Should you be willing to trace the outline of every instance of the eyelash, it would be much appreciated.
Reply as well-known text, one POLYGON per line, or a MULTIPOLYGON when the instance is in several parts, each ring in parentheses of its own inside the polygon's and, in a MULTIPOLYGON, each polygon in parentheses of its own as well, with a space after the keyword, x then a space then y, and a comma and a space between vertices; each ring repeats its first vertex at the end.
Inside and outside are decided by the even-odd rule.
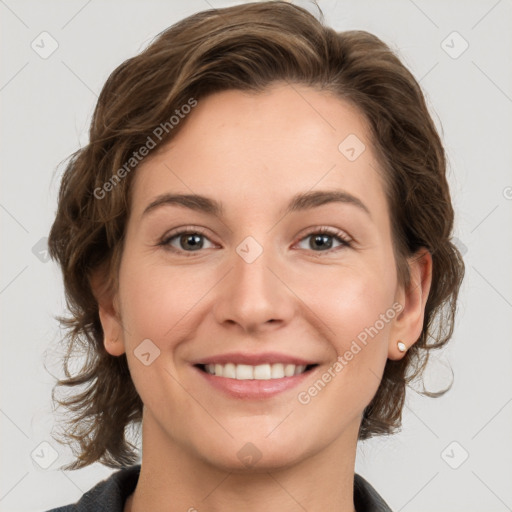
MULTIPOLYGON (((341 246, 336 248, 332 248, 325 251, 314 251, 315 255, 320 257, 325 254, 329 254, 341 249, 352 247, 352 240, 342 232, 332 228, 322 227, 316 227, 318 228, 313 228, 304 235, 297 241, 299 242, 313 235, 322 235, 322 234, 331 236, 341 243, 341 246)), ((183 235, 200 235, 208 239, 208 237, 203 229, 191 226, 185 228, 180 231, 165 236, 157 245, 163 247, 171 252, 189 257, 195 256, 195 253, 200 251, 184 251, 173 247, 169 244, 172 240, 183 235)))

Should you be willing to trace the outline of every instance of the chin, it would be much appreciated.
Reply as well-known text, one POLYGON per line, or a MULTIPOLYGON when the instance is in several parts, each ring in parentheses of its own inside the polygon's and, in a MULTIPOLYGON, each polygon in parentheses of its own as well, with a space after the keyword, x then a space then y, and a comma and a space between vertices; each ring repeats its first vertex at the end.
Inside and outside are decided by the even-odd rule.
POLYGON ((309 457, 314 449, 307 450, 304 444, 304 439, 294 439, 289 436, 285 439, 281 436, 277 436, 272 440, 264 435, 251 435, 246 432, 241 436, 236 436, 225 443, 212 446, 202 446, 197 448, 202 457, 209 464, 228 472, 239 473, 261 473, 285 469, 294 465, 309 457))

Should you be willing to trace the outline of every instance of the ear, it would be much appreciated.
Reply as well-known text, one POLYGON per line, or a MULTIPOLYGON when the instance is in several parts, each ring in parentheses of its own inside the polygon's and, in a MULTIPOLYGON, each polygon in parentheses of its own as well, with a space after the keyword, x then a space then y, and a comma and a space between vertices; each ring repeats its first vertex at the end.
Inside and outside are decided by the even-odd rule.
POLYGON ((104 335, 104 345, 107 352, 113 356, 119 356, 125 352, 122 323, 119 311, 118 295, 111 292, 108 280, 108 278, 103 270, 98 270, 90 278, 91 287, 98 304, 99 315, 104 335))
POLYGON ((397 302, 403 306, 403 309, 399 312, 394 321, 390 334, 388 349, 388 358, 392 360, 399 360, 406 354, 398 349, 397 343, 401 341, 407 349, 417 342, 421 334, 423 326, 425 307, 431 286, 432 278, 432 257, 430 253, 426 248, 422 248, 409 258, 407 262, 410 274, 410 280, 408 285, 404 285, 399 288, 396 298, 397 302))

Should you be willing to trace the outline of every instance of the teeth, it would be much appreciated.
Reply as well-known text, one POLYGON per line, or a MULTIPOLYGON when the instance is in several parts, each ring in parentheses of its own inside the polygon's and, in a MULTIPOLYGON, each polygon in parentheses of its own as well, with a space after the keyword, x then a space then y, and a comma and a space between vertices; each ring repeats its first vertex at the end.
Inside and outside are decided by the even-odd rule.
POLYGON ((211 374, 220 377, 230 378, 238 380, 268 380, 294 376, 305 372, 306 366, 304 365, 285 364, 280 363, 272 364, 263 364, 255 366, 242 364, 228 363, 224 365, 220 364, 211 364, 205 365, 206 371, 211 374))
POLYGON ((261 380, 267 380, 271 379, 271 365, 269 364, 262 364, 264 365, 255 366, 253 371, 254 377, 254 379, 261 380))
POLYGON ((284 374, 284 365, 280 363, 275 364, 271 365, 271 378, 281 378, 284 374))
POLYGON ((291 364, 287 364, 284 368, 284 374, 286 377, 290 377, 294 375, 295 373, 295 365, 291 364))
MULTIPOLYGON (((236 366, 236 380, 249 380, 254 378, 253 373, 254 375, 254 367, 247 365, 240 364, 236 366)), ((222 365, 216 365, 216 375, 220 376, 221 372, 223 373, 222 365), (217 366, 219 366, 219 371, 217 374, 217 366)))
POLYGON ((222 365, 216 365, 216 374, 222 374, 224 377, 236 379, 236 365, 232 364, 233 363, 229 363, 225 365, 224 364, 224 368, 222 365))
POLYGON ((306 368, 306 366, 304 365, 299 365, 295 367, 294 375, 298 375, 305 372, 306 368))

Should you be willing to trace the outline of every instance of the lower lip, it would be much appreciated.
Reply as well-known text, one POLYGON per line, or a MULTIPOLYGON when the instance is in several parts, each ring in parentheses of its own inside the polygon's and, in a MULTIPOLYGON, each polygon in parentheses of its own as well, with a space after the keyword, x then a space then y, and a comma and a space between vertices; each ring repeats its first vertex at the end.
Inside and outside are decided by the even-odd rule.
POLYGON ((206 372, 194 366, 194 368, 210 385, 231 397, 242 399, 250 399, 254 400, 270 398, 278 394, 291 389, 304 382, 318 367, 312 369, 299 375, 277 379, 261 380, 252 379, 248 380, 240 380, 216 376, 206 372))

